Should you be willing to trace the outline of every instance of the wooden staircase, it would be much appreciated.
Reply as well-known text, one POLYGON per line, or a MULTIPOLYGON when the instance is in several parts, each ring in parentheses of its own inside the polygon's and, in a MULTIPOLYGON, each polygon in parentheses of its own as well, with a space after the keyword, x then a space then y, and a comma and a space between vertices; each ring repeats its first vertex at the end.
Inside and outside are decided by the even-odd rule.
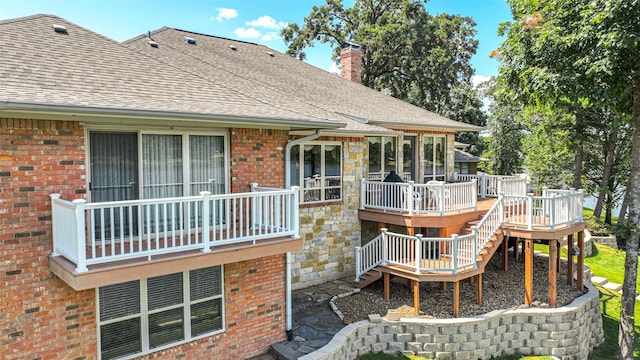
POLYGON ((366 273, 360 276, 359 282, 354 282, 354 284, 357 288, 361 289, 382 278, 382 272, 378 270, 374 269, 373 269, 371 270, 370 270, 366 273))
MULTIPOLYGON (((478 255, 477 258, 478 269, 480 269, 480 272, 484 272, 486 266, 502 243, 504 236, 500 233, 495 233, 478 255)), ((461 234, 472 234, 472 227, 477 225, 482 219, 483 214, 480 218, 467 222, 461 230, 461 234)))

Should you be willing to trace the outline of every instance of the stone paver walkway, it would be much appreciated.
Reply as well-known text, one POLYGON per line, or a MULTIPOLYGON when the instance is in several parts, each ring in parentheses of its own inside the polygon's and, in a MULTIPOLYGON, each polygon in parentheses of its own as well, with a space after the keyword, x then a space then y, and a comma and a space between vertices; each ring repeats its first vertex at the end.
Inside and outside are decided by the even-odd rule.
POLYGON ((317 350, 325 345, 345 326, 338 316, 334 313, 329 304, 329 300, 334 296, 349 292, 354 288, 352 278, 345 278, 293 291, 292 296, 293 317, 292 340, 272 345, 272 353, 279 359, 292 360, 317 350))

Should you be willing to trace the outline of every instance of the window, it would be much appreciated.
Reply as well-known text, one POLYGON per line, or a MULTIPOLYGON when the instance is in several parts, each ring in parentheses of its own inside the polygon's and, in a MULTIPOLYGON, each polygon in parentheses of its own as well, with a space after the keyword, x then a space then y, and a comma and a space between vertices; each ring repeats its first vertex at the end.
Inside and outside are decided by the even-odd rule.
POLYGON ((301 187, 302 194, 301 198, 303 202, 316 202, 337 200, 341 199, 342 172, 341 155, 341 144, 337 143, 309 143, 292 147, 291 154, 292 163, 291 180, 291 184, 301 187))
POLYGON ((469 163, 465 162, 456 162, 454 165, 454 171, 458 174, 469 174, 469 163))
POLYGON ((396 169, 396 137, 368 137, 369 149, 369 178, 373 180, 378 179, 382 180, 389 172, 396 169))
POLYGON ((101 287, 97 290, 98 310, 99 351, 101 359, 112 359, 148 353, 163 347, 189 341, 197 337, 223 331, 224 327, 223 286, 223 275, 222 266, 211 267, 101 287))
POLYGON ((446 152, 446 140, 444 136, 425 136, 424 139, 424 181, 425 183, 432 180, 445 181, 446 165, 445 166, 446 152))
POLYGON ((208 191, 214 194, 226 193, 226 180, 225 135, 167 134, 107 132, 92 130, 89 134, 89 158, 91 201, 96 202, 188 196, 197 195, 202 191, 208 191))
MULTIPOLYGON (((101 202, 164 198, 197 195, 204 190, 216 194, 226 193, 226 139, 224 135, 191 134, 187 133, 165 134, 125 132, 89 131, 89 150, 90 198, 92 202, 101 202)), ((174 211, 185 223, 178 222, 177 227, 195 226, 195 212, 181 214, 180 207, 176 204, 174 209, 163 209, 157 213, 155 208, 144 214, 137 214, 137 207, 123 208, 107 214, 95 213, 94 226, 96 239, 106 238, 115 234, 140 235, 143 228, 164 231, 165 218, 174 211), (107 229, 108 234, 102 234, 102 228, 107 229)), ((220 217, 223 212, 217 212, 219 218, 214 220, 219 223, 225 221, 220 217)))

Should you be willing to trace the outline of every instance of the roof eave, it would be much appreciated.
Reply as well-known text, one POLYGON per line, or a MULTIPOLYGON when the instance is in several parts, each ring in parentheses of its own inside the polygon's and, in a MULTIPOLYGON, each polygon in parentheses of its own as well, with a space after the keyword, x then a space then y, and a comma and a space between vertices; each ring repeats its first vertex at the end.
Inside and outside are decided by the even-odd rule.
POLYGON ((197 113, 145 110, 118 108, 95 107, 68 105, 3 101, 0 105, 0 114, 9 115, 13 114, 23 116, 27 114, 53 120, 59 119, 68 121, 70 116, 78 121, 109 119, 139 119, 173 121, 186 121, 235 125, 244 125, 254 127, 259 125, 293 129, 335 129, 343 127, 347 124, 337 122, 321 121, 310 119, 295 119, 240 116, 220 114, 197 113))
POLYGON ((449 126, 445 125, 441 126, 435 125, 421 125, 413 123, 392 122, 370 121, 369 120, 368 124, 374 125, 382 127, 386 127, 398 129, 413 130, 427 130, 440 131, 463 132, 479 132, 485 130, 485 128, 470 124, 460 123, 460 126, 449 126))

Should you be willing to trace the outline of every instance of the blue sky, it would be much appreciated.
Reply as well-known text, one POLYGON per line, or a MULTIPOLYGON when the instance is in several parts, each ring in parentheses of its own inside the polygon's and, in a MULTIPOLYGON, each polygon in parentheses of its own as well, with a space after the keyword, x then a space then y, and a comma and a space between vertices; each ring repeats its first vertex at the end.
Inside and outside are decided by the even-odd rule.
MULTIPOLYGON (((8 19, 42 13, 57 15, 77 24, 118 41, 122 41, 164 26, 263 44, 281 52, 287 49, 278 35, 281 28, 288 23, 302 24, 304 18, 310 13, 312 6, 325 4, 323 0, 121 0, 0 0, 0 20, 8 19)), ((509 8, 504 0, 432 0, 427 3, 427 10, 433 14, 446 13, 459 14, 472 17, 477 24, 477 38, 480 42, 478 52, 471 62, 479 78, 498 74, 498 61, 489 58, 489 53, 498 47, 501 41, 496 32, 498 25, 502 22, 511 20, 509 8)), ((318 45, 307 51, 308 62, 325 70, 332 70, 331 49, 326 45, 318 45)), ((352 5, 353 0, 344 0, 347 6, 352 5)))

